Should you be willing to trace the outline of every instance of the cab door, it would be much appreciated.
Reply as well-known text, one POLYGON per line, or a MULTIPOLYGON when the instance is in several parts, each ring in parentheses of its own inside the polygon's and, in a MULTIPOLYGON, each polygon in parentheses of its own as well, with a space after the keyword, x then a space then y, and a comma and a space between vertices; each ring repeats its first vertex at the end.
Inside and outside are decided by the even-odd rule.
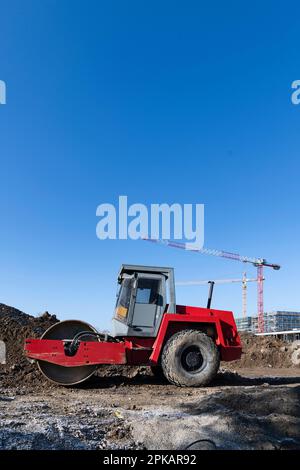
POLYGON ((138 274, 135 295, 134 305, 131 323, 132 329, 143 334, 143 336, 150 336, 155 333, 156 327, 164 311, 166 302, 165 301, 166 294, 165 293, 165 277, 161 275, 143 274, 138 274))

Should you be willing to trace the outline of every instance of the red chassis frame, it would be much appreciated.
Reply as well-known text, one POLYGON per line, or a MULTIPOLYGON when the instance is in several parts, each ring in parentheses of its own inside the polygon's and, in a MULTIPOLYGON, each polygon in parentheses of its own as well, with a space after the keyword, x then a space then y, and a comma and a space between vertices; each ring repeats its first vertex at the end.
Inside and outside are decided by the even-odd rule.
POLYGON ((87 365, 114 364, 141 365, 152 366, 158 364, 163 346, 169 337, 175 333, 187 328, 202 329, 213 336, 220 352, 221 361, 232 361, 240 358, 242 353, 241 344, 232 312, 194 307, 184 306, 177 306, 177 314, 168 313, 164 315, 156 338, 125 337, 118 342, 81 342, 75 356, 66 356, 62 340, 31 339, 26 339, 24 348, 27 356, 32 359, 44 361, 67 367, 73 367, 87 365))

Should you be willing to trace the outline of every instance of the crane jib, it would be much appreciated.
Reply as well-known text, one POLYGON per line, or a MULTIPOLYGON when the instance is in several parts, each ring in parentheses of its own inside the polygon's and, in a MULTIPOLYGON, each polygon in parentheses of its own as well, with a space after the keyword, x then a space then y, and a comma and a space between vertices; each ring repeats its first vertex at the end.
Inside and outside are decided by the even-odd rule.
POLYGON ((264 258, 256 258, 243 256, 235 253, 228 252, 223 250, 219 250, 206 248, 196 249, 191 246, 187 243, 174 242, 169 240, 149 238, 144 237, 143 240, 176 248, 184 250, 189 251, 225 258, 247 263, 251 263, 255 266, 261 266, 270 267, 276 270, 280 270, 280 265, 267 262, 264 258))

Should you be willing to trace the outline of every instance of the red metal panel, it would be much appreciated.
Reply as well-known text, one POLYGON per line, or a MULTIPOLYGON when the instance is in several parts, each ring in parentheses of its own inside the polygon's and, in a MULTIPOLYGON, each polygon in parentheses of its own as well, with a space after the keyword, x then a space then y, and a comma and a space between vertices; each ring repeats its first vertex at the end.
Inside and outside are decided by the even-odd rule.
POLYGON ((125 342, 118 343, 104 342, 81 342, 77 352, 74 356, 66 356, 65 354, 63 342, 59 340, 31 339, 27 339, 25 343, 25 351, 27 356, 32 359, 41 360, 68 367, 97 364, 126 364, 125 342))
POLYGON ((150 365, 149 359, 153 349, 153 345, 155 338, 131 337, 126 337, 125 340, 126 351, 127 363, 129 365, 150 365))
POLYGON ((164 343, 167 337, 170 336, 170 330, 175 329, 174 333, 179 330, 178 325, 180 323, 194 323, 200 325, 204 323, 214 325, 216 329, 217 335, 216 344, 220 347, 221 360, 228 361, 237 359, 241 357, 241 346, 234 319, 232 312, 185 306, 178 306, 177 311, 181 313, 173 314, 164 314, 158 334, 153 346, 153 352, 150 357, 151 364, 155 364, 158 362, 162 349, 164 343))
POLYGON ((241 353, 242 351, 241 346, 225 346, 227 347, 220 346, 220 350, 221 360, 224 361, 230 361, 237 360, 241 358, 241 353))

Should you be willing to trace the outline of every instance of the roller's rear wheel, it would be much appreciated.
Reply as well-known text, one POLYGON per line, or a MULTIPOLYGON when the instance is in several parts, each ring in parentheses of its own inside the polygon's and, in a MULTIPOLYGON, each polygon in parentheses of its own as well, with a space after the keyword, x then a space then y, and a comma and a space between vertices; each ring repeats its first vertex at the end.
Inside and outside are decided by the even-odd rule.
POLYGON ((197 330, 183 330, 173 335, 167 342, 164 347, 161 360, 163 372, 168 381, 178 386, 187 387, 198 387, 208 385, 215 377, 219 368, 220 361, 219 352, 213 340, 204 333, 197 330))
MULTIPOLYGON (((66 367, 43 361, 38 361, 38 366, 43 375, 49 380, 57 384, 67 386, 74 385, 83 382, 93 375, 97 368, 97 366, 93 365, 70 367, 66 367)), ((55 324, 45 331, 41 338, 41 339, 64 340, 72 340, 77 333, 84 332, 92 332, 97 333, 97 331, 90 325, 84 322, 77 320, 66 320, 55 324)), ((88 335, 81 337, 81 341, 98 341, 98 337, 88 335)))

